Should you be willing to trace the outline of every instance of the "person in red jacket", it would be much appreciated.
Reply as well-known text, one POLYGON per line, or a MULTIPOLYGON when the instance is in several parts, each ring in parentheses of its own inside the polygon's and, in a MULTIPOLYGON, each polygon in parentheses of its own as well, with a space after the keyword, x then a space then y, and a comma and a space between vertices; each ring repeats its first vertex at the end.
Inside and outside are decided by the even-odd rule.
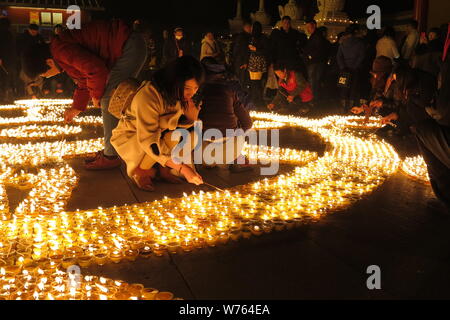
POLYGON ((147 58, 147 50, 145 41, 141 34, 133 32, 130 27, 120 20, 110 21, 93 21, 79 30, 67 30, 52 39, 50 45, 37 45, 30 48, 23 57, 24 70, 28 76, 34 79, 38 77, 50 78, 65 71, 74 81, 77 87, 74 93, 72 107, 66 110, 64 117, 66 122, 69 123, 82 112, 85 111, 90 100, 97 107, 102 109, 105 140, 105 149, 97 153, 94 158, 86 160, 86 170, 99 170, 110 169, 120 166, 121 162, 116 151, 110 142, 113 130, 117 125, 119 120, 108 112, 109 101, 113 91, 121 82, 131 77, 138 77, 143 68, 147 58))
POLYGON ((277 94, 271 104, 267 105, 269 110, 279 110, 278 112, 282 114, 297 112, 304 114, 308 113, 310 109, 308 105, 313 99, 313 93, 310 85, 302 74, 294 70, 290 70, 283 64, 274 64, 274 71, 279 80, 278 84, 279 88, 277 94))

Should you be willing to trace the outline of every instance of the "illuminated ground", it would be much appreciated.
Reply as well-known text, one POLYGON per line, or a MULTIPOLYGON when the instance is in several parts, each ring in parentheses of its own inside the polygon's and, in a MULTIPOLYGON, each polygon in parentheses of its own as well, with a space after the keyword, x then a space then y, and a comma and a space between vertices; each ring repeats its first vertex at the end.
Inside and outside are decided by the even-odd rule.
MULTIPOLYGON (((413 181, 401 173, 397 173, 373 194, 345 211, 327 216, 316 224, 292 231, 286 231, 216 247, 199 250, 189 253, 167 254, 162 258, 139 259, 134 263, 109 264, 102 267, 92 267, 83 273, 100 275, 170 291, 183 298, 208 299, 270 299, 359 298, 449 298, 450 269, 450 218, 432 213, 425 205, 433 196, 429 187, 413 181), (369 292, 366 287, 366 267, 376 264, 382 268, 382 292, 369 292)), ((188 185, 175 186, 166 184, 158 184, 156 193, 139 192, 124 176, 124 169, 109 172, 91 173, 82 170, 82 161, 77 159, 69 162, 81 178, 68 206, 68 210, 93 208, 101 204, 105 207, 161 199, 165 196, 177 197, 196 189, 188 185)), ((293 147, 323 153, 324 147, 318 138, 304 130, 287 129, 282 132, 282 146, 293 147)), ((205 180, 223 189, 260 179, 258 175, 247 174, 234 175, 224 170, 201 170, 205 180)))
MULTIPOLYGON (((450 262, 448 256, 450 219, 426 209, 426 202, 433 197, 429 186, 414 181, 400 172, 390 175, 397 162, 391 162, 392 151, 375 142, 366 144, 365 139, 342 140, 339 129, 335 134, 319 124, 318 132, 333 139, 334 148, 331 156, 341 160, 335 168, 325 160, 329 155, 324 154, 326 145, 313 131, 316 122, 300 122, 311 130, 298 128, 294 122, 289 129, 282 129, 281 147, 317 152, 320 159, 311 166, 300 170, 292 185, 298 188, 299 184, 315 185, 310 176, 303 179, 301 174, 324 169, 332 173, 329 179, 327 175, 319 181, 321 188, 327 187, 328 179, 339 187, 339 179, 347 175, 355 184, 343 184, 350 186, 337 193, 345 197, 331 201, 331 206, 339 207, 339 203, 359 196, 353 192, 369 193, 346 209, 321 217, 317 223, 304 225, 298 229, 273 233, 212 248, 206 248, 187 253, 170 254, 166 252, 163 257, 152 256, 147 260, 140 258, 134 263, 125 262, 84 269, 82 275, 99 275, 172 292, 178 297, 201 299, 238 299, 389 298, 445 298, 450 296, 447 288, 450 282, 447 272, 450 262), (382 291, 369 292, 366 287, 366 270, 369 265, 379 265, 382 272, 382 291), (378 170, 363 177, 359 174, 360 170, 367 172, 373 165, 378 170), (388 176, 384 183, 376 177, 388 176), (363 188, 359 191, 353 187, 359 185, 363 188), (365 186, 375 192, 364 191, 365 186), (376 150, 368 150, 377 145, 376 150)), ((136 189, 125 176, 124 169, 98 173, 86 172, 82 167, 82 157, 67 161, 80 179, 65 208, 68 212, 76 210, 93 210, 99 206, 106 208, 169 198, 178 198, 195 190, 212 191, 206 187, 198 189, 188 185, 177 186, 158 184, 156 193, 145 193, 136 189)), ((206 181, 221 188, 228 188, 260 180, 258 173, 233 175, 225 170, 200 170, 206 181)), ((29 195, 16 188, 6 187, 7 196, 11 212, 29 195)), ((402 140, 392 142, 402 147, 397 150, 401 157, 415 155, 413 141, 402 140)), ((45 243, 45 224, 23 229, 34 232, 34 243, 45 243)), ((290 208, 284 207, 275 200, 267 215, 288 212, 290 208)), ((313 196, 307 196, 315 203, 324 203, 321 194, 312 189, 313 196)), ((302 190, 287 190, 285 197, 300 195, 302 190)), ((307 214, 314 204, 304 201, 302 210, 307 214)), ((121 248, 126 243, 117 236, 113 245, 121 248)), ((42 221, 51 220, 60 223, 57 216, 42 216, 42 221)), ((290 173, 294 167, 282 166, 282 173, 290 173)), ((84 227, 91 228, 99 220, 93 220, 84 227)), ((220 223, 214 222, 212 228, 221 228, 220 223)), ((10 261, 20 263, 17 255, 10 261)), ((194 226, 186 215, 189 228, 194 226)), ((78 243, 82 240, 89 235, 80 235, 78 243)), ((217 212, 211 213, 217 215, 221 208, 213 207, 217 212)), ((4 228, 5 235, 14 233, 4 228)), ((33 207, 23 207, 33 213, 33 207)), ((264 203, 257 203, 263 211, 264 203)), ((137 231, 145 235, 149 230, 137 231)), ((282 187, 284 179, 276 184, 282 187)), ((257 211, 262 218, 265 212, 257 211)), ((303 201, 302 195, 295 201, 303 201)), ((165 240, 158 235, 157 241, 165 240)), ((34 252, 42 250, 35 246, 34 252)))

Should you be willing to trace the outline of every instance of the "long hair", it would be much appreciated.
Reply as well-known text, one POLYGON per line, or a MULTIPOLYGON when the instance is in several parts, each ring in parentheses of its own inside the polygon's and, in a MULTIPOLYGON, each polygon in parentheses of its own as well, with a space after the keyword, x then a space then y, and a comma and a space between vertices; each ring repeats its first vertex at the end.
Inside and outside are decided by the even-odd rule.
POLYGON ((187 108, 187 103, 184 99, 184 90, 185 82, 191 79, 195 79, 200 86, 204 79, 204 71, 200 62, 191 56, 184 56, 177 59, 170 63, 165 67, 154 74, 152 81, 153 84, 160 93, 168 106, 173 106, 180 102, 183 108, 187 108))

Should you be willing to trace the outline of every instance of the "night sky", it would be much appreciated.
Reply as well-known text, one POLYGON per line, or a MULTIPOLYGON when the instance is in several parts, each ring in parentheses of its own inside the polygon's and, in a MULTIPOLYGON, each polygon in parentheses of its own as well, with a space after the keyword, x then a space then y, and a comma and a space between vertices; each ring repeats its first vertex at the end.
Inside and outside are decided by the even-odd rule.
MULTIPOLYGON (((108 9, 104 16, 109 17, 113 16, 127 19, 142 18, 148 20, 152 25, 164 28, 171 28, 177 26, 183 26, 187 28, 209 28, 214 30, 218 30, 227 26, 227 20, 235 16, 236 0, 129 0, 125 1, 109 0, 103 0, 103 4, 108 9)), ((357 18, 365 16, 367 7, 372 4, 379 4, 383 12, 390 13, 405 10, 411 10, 413 6, 413 0, 347 0, 345 11, 349 14, 350 18, 357 18)), ((278 20, 278 5, 285 5, 289 0, 266 0, 266 10, 272 14, 274 22, 278 20)), ((259 0, 242 0, 243 4, 243 12, 244 16, 248 16, 250 12, 257 11, 259 4, 259 0)))

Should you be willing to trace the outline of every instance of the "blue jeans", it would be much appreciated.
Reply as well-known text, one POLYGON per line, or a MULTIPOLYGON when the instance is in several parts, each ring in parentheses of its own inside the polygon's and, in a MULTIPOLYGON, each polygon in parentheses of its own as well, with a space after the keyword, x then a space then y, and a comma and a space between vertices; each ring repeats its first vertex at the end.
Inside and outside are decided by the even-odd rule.
POLYGON ((114 90, 120 83, 129 78, 138 78, 144 67, 148 55, 147 48, 145 41, 141 34, 133 32, 127 41, 124 46, 122 55, 116 62, 109 75, 104 95, 101 100, 102 113, 104 129, 104 136, 105 142, 104 155, 109 156, 118 156, 117 152, 111 144, 110 140, 112 136, 112 131, 117 127, 119 120, 109 113, 108 108, 111 97, 114 90))
POLYGON ((309 81, 311 85, 312 91, 313 91, 314 101, 319 101, 321 97, 320 92, 321 85, 326 69, 326 64, 324 63, 313 63, 307 66, 308 74, 309 81))

